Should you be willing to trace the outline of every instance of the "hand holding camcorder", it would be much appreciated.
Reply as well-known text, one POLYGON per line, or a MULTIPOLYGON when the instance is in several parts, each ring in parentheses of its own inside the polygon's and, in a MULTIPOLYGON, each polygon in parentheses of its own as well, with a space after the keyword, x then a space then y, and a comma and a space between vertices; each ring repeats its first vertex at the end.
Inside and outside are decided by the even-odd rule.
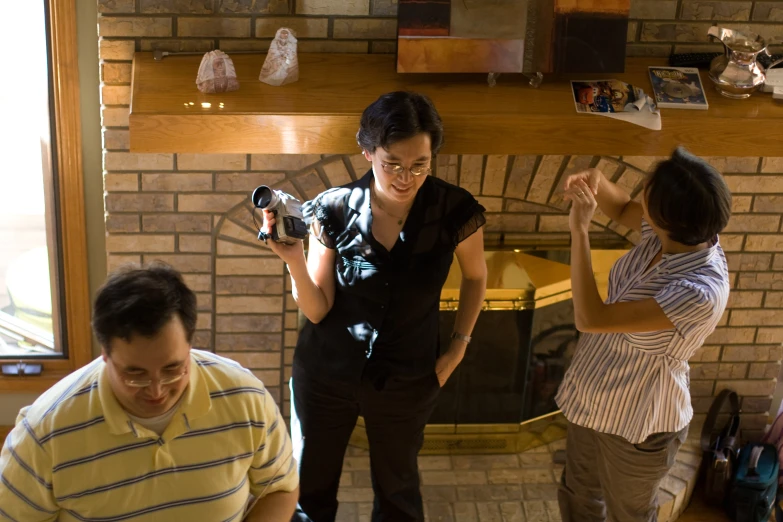
POLYGON ((265 241, 270 238, 276 242, 291 245, 307 237, 308 230, 303 218, 302 203, 294 197, 282 191, 272 189, 265 185, 256 188, 251 196, 254 207, 269 211, 275 216, 275 223, 272 228, 271 236, 263 230, 259 230, 258 239, 265 241))

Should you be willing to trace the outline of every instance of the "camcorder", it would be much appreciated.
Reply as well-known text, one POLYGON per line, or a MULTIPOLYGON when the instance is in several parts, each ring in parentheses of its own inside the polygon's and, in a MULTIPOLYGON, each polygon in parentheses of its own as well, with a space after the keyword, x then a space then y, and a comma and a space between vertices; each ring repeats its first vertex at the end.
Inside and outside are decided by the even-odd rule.
POLYGON ((271 212, 275 217, 275 224, 272 228, 271 236, 260 230, 257 239, 265 241, 271 237, 273 241, 290 245, 307 237, 308 229, 303 219, 302 204, 298 199, 282 191, 272 189, 264 184, 256 188, 251 195, 252 204, 257 208, 271 212))

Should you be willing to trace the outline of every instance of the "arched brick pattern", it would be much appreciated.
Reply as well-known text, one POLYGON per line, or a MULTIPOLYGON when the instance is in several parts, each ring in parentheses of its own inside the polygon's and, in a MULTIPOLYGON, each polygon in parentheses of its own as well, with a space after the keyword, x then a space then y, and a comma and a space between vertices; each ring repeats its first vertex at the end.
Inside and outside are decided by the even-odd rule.
MULTIPOLYGON (((436 175, 469 191, 477 197, 487 209, 486 243, 488 247, 518 246, 527 248, 564 247, 569 244, 568 203, 562 199, 562 186, 566 177, 589 167, 596 167, 602 170, 609 179, 618 183, 634 195, 640 192, 644 174, 636 165, 616 159, 591 156, 562 156, 448 155, 438 157, 436 175)), ((638 235, 616 223, 598 211, 594 220, 592 241, 595 246, 611 248, 636 243, 638 235)))

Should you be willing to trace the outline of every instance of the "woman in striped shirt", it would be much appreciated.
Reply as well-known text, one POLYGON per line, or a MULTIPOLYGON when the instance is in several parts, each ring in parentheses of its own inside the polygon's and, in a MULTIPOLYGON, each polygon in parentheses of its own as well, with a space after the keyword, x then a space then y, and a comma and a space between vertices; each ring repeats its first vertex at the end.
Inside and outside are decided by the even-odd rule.
POLYGON ((730 218, 731 194, 721 175, 704 161, 678 147, 671 158, 656 165, 645 181, 639 203, 593 168, 571 176, 565 182, 565 198, 572 202, 570 217, 572 240, 571 272, 576 325, 583 335, 556 399, 569 422, 565 468, 558 496, 563 521, 593 522, 609 519, 627 522, 656 521, 658 486, 672 465, 693 414, 690 398, 688 361, 718 324, 730 294, 727 263, 717 236, 730 218), (596 208, 621 225, 641 232, 641 242, 612 267, 607 302, 600 299, 592 270, 588 229, 596 208))

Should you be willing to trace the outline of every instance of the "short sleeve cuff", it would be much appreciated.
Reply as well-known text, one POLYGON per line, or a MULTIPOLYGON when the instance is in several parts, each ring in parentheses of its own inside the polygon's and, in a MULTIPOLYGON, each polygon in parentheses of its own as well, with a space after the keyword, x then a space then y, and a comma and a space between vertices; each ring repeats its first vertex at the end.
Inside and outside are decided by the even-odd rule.
POLYGON ((335 249, 336 245, 333 220, 330 210, 323 200, 323 195, 320 195, 313 200, 307 202, 303 205, 302 210, 304 219, 310 230, 311 235, 315 237, 321 244, 330 249, 335 249))
POLYGON ((486 224, 486 219, 483 213, 487 210, 477 201, 471 197, 462 208, 455 212, 455 224, 453 238, 453 242, 455 247, 476 232, 480 228, 486 224))
POLYGON ((693 329, 698 327, 711 319, 714 308, 706 293, 701 289, 691 284, 680 282, 670 284, 660 291, 654 298, 681 337, 687 337, 693 329))

